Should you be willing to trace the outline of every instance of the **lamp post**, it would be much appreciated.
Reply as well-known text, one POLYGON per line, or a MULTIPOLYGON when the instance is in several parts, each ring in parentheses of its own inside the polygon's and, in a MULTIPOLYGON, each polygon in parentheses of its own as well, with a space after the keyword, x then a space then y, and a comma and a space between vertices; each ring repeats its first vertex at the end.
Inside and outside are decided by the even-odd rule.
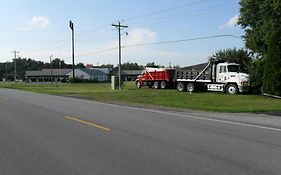
POLYGON ((74 25, 72 21, 69 22, 69 27, 71 28, 72 32, 72 62, 73 76, 73 81, 75 78, 75 71, 74 73, 75 69, 74 56, 74 25))
POLYGON ((50 55, 50 66, 51 80, 51 85, 53 85, 53 79, 52 66, 52 55, 50 55))
POLYGON ((8 60, 6 63, 6 77, 5 75, 6 79, 6 83, 8 78, 7 72, 7 68, 8 60))

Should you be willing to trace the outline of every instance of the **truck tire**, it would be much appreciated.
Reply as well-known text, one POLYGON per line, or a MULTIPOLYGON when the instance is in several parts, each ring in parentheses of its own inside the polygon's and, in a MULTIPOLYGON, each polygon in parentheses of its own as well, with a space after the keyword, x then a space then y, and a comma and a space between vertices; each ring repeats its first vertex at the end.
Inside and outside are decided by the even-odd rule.
POLYGON ((165 81, 161 81, 160 85, 161 89, 165 89, 167 86, 167 82, 165 81))
POLYGON ((238 88, 236 84, 231 84, 227 85, 226 89, 226 93, 231 94, 229 95, 234 95, 238 93, 238 88))
POLYGON ((136 87, 139 88, 143 87, 142 86, 140 81, 137 81, 136 83, 136 87))
POLYGON ((153 87, 156 89, 159 89, 160 87, 160 85, 158 81, 156 81, 153 83, 153 87))
POLYGON ((152 82, 148 82, 148 87, 150 88, 154 87, 153 86, 152 82))
POLYGON ((183 82, 179 82, 178 84, 177 82, 177 89, 180 93, 181 92, 185 91, 185 86, 183 82))
POLYGON ((195 90, 195 84, 193 83, 188 83, 186 87, 187 91, 190 92, 194 92, 195 90))

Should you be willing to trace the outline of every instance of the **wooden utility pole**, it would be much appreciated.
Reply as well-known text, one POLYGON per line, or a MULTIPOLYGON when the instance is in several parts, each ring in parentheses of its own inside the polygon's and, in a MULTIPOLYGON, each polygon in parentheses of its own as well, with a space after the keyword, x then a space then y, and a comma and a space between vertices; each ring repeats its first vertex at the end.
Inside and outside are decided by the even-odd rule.
POLYGON ((16 57, 17 53, 18 53, 20 52, 15 50, 10 52, 14 54, 14 67, 15 65, 14 72, 14 82, 16 85, 17 80, 16 82, 17 79, 16 78, 16 63, 17 55, 16 57))
POLYGON ((119 90, 121 90, 121 30, 124 28, 128 28, 128 26, 126 25, 121 25, 119 21, 118 24, 112 24, 112 26, 117 28, 119 33, 119 57, 118 72, 118 81, 119 79, 118 84, 119 90))

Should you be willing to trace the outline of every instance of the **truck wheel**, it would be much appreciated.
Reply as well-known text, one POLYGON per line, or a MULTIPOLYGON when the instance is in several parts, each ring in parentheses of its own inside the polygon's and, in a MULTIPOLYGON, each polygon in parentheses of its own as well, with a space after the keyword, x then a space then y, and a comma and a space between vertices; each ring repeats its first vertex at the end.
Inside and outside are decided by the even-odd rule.
POLYGON ((177 89, 180 93, 181 92, 185 91, 185 86, 183 82, 179 82, 178 84, 177 82, 177 89))
POLYGON ((141 84, 140 81, 137 81, 136 83, 136 87, 139 88, 141 88, 141 84))
POLYGON ((229 84, 228 86, 227 84, 226 91, 227 93, 231 95, 234 95, 238 93, 238 89, 237 85, 233 84, 229 84))
POLYGON ((161 89, 165 89, 167 86, 167 82, 165 81, 161 81, 160 85, 161 89))
POLYGON ((148 84, 149 89, 150 87, 151 89, 153 85, 150 81, 148 84))
POLYGON ((190 92, 194 92, 195 91, 195 87, 194 83, 188 83, 186 87, 187 91, 190 92))
POLYGON ((155 89, 159 89, 160 87, 160 86, 158 81, 155 81, 153 85, 153 86, 155 89))

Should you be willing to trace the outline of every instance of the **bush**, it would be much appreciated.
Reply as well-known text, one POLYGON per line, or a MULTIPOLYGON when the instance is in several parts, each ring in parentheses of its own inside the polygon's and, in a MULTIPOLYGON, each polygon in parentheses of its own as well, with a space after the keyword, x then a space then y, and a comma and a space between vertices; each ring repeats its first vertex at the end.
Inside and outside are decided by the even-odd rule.
POLYGON ((91 80, 87 79, 75 78, 70 78, 69 81, 71 83, 97 83, 100 82, 96 79, 91 80))
POLYGON ((278 42, 275 40, 279 40, 280 35, 278 35, 278 32, 277 32, 270 34, 269 40, 268 51, 265 58, 265 66, 263 80, 264 84, 263 87, 264 92, 274 95, 276 95, 281 96, 281 49, 280 45, 274 44, 278 42))
POLYGON ((264 63, 264 59, 258 59, 251 64, 249 68, 249 73, 250 77, 251 89, 250 89, 252 93, 257 94, 261 94, 262 91, 263 81, 264 63))

